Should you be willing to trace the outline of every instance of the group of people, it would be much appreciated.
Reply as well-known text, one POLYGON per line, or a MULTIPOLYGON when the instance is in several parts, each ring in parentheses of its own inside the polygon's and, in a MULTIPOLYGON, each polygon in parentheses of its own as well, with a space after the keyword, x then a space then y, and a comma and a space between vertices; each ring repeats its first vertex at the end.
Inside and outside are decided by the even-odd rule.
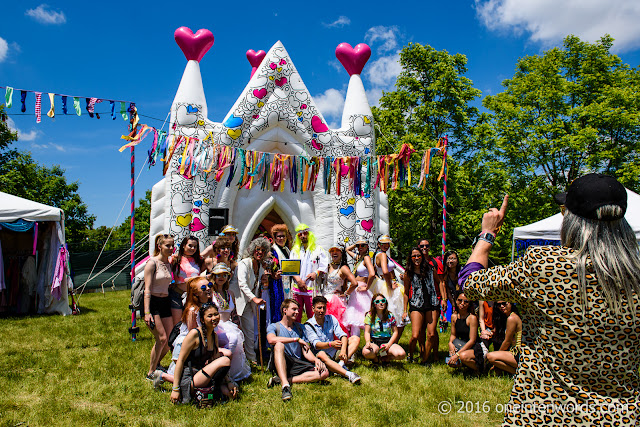
POLYGON ((447 365, 464 366, 483 373, 490 367, 516 375, 504 424, 529 425, 552 422, 559 425, 590 424, 615 420, 626 426, 638 422, 638 367, 640 362, 633 339, 639 331, 640 255, 634 233, 624 218, 628 201, 625 188, 615 178, 591 173, 572 182, 567 193, 556 195, 564 217, 561 232, 562 246, 534 247, 519 261, 487 269, 490 251, 504 220, 508 199, 506 195, 501 208, 487 211, 470 257, 462 269, 456 252, 447 252, 441 262, 429 255, 429 242, 421 239, 410 251, 402 274, 388 252, 392 240, 387 235, 380 236, 373 254, 364 239, 346 247, 336 244, 326 251, 318 246, 313 232, 304 223, 297 226, 291 249, 288 228, 282 224, 272 227, 271 240, 261 237, 253 240, 242 258, 238 256, 237 230, 228 225, 214 244, 200 253, 197 238, 185 238, 175 255, 173 237, 164 234, 156 237, 156 253, 145 266, 145 321, 156 340, 150 356, 149 380, 173 382, 171 401, 188 401, 195 388, 209 387, 217 397, 233 399, 238 395, 237 382, 247 378, 265 344, 272 346, 268 365, 273 373, 267 386, 281 385, 283 401, 291 399, 291 384, 321 380, 333 372, 357 384, 361 378, 350 370, 364 330, 363 357, 377 363, 406 359, 413 362, 417 344, 421 363, 438 358, 438 320, 449 302, 453 307, 447 365), (167 373, 156 369, 168 350, 168 336, 179 328, 179 335, 172 341, 174 362, 167 373), (300 274, 283 277, 278 262, 287 258, 300 260, 300 274), (596 408, 587 412, 539 409, 558 403, 596 408), (412 330, 407 353, 397 342, 408 324, 412 330), (307 321, 300 324, 305 310, 307 321))

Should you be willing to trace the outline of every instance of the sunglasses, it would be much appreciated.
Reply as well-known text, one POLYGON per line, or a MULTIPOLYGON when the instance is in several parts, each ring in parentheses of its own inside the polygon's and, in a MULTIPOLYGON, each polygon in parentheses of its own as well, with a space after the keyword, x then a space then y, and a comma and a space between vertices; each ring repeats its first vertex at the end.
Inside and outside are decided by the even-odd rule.
POLYGON ((469 300, 465 299, 457 299, 456 301, 459 303, 469 303, 469 300))
POLYGON ((202 291, 206 290, 208 286, 211 287, 212 285, 210 281, 208 284, 209 285, 201 285, 200 288, 202 291))
POLYGON ((277 239, 284 238, 287 236, 283 235, 276 235, 275 238, 277 239))
POLYGON ((428 245, 419 245, 420 248, 428 248, 431 246, 427 244, 428 245))
POLYGON ((411 258, 414 259, 421 259, 422 257, 422 255, 412 255, 411 258))
POLYGON ((359 243, 361 244, 356 244, 357 247, 365 247, 369 245, 365 243, 359 243))
POLYGON ((382 304, 387 303, 387 300, 383 298, 384 299, 380 299, 374 300, 374 304, 382 304))
POLYGON ((497 302, 496 305, 501 306, 505 306, 509 303, 507 302, 497 302))

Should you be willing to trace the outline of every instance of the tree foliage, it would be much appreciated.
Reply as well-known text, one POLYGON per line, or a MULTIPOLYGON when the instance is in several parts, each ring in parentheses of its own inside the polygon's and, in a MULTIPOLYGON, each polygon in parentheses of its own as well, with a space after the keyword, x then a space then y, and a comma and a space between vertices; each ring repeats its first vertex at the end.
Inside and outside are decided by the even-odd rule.
POLYGON ((60 208, 64 211, 65 219, 65 235, 68 242, 73 243, 82 240, 85 236, 85 231, 94 225, 95 216, 88 214, 88 209, 78 193, 79 182, 67 183, 64 169, 57 165, 50 167, 41 165, 34 160, 29 152, 10 150, 3 153, 0 162, 0 187, 5 192, 30 200, 60 208))
POLYGON ((523 57, 519 60, 513 78, 503 81, 505 90, 498 95, 485 97, 483 105, 492 112, 492 127, 494 132, 496 155, 500 157, 513 175, 521 174, 530 178, 545 177, 535 182, 542 185, 541 191, 548 195, 565 188, 574 179, 587 172, 601 172, 616 176, 627 186, 639 190, 638 176, 640 172, 640 93, 638 70, 631 68, 610 51, 613 41, 610 36, 605 36, 595 43, 584 42, 573 35, 564 40, 563 48, 553 48, 540 55, 523 57))
MULTIPOLYGON (((402 144, 409 143, 422 154, 426 149, 433 148, 440 137, 448 135, 451 147, 450 152, 457 153, 467 144, 478 110, 469 103, 482 94, 465 75, 467 58, 459 53, 454 55, 420 44, 410 44, 401 49, 400 60, 402 71, 397 80, 395 90, 382 95, 379 108, 374 107, 373 112, 377 126, 377 154, 387 154, 398 151, 402 144)), ((442 164, 442 157, 433 159, 431 173, 425 188, 407 187, 389 193, 391 233, 396 243, 395 256, 404 256, 418 238, 428 238, 432 244, 432 253, 438 255, 440 251, 442 220, 442 182, 436 179, 442 164)), ((449 170, 448 197, 452 216, 459 202, 451 202, 460 198, 455 182, 457 163, 449 157, 449 170)), ((456 221, 448 223, 448 235, 460 240, 465 238, 457 230, 456 221)), ((419 162, 414 161, 411 166, 413 177, 419 177, 419 162)))
MULTIPOLYGON (((34 160, 29 152, 13 149, 9 146, 18 139, 17 133, 11 131, 6 122, 3 119, 0 123, 0 189, 4 192, 20 197, 41 203, 57 207, 63 210, 65 215, 65 232, 66 240, 71 243, 79 241, 84 238, 85 231, 92 226, 96 216, 88 215, 88 209, 78 193, 79 182, 67 183, 64 169, 57 165, 50 167, 41 165, 34 160)), ((0 116, 5 117, 4 106, 0 106, 0 116)))

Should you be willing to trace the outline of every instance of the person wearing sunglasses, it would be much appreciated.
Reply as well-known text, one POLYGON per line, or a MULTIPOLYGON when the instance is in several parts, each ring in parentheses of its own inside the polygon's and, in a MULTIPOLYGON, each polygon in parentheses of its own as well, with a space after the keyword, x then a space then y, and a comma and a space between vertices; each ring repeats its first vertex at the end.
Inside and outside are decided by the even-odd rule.
POLYGON ((217 306, 220 314, 219 335, 222 346, 231 352, 231 363, 229 373, 230 378, 236 381, 241 381, 247 379, 251 374, 251 370, 248 364, 244 351, 244 344, 245 338, 243 332, 231 319, 232 312, 235 308, 235 296, 229 288, 231 273, 230 267, 219 261, 208 276, 209 281, 211 301, 217 306), (226 339, 222 339, 221 334, 225 335, 226 339))
MULTIPOLYGON (((521 354, 508 407, 516 402, 522 406, 537 403, 571 405, 575 407, 586 402, 592 403, 589 411, 563 411, 553 413, 553 423, 559 425, 636 425, 640 422, 639 397, 640 393, 638 368, 640 360, 637 343, 637 332, 640 328, 640 255, 637 237, 626 218, 628 190, 614 177, 591 172, 576 179, 568 185, 566 193, 557 193, 554 200, 564 207, 560 236, 561 246, 531 246, 523 257, 507 265, 487 268, 490 251, 507 213, 508 196, 504 197, 500 209, 493 208, 482 216, 481 231, 469 259, 460 275, 469 298, 518 303, 523 325, 521 354)), ((534 425, 541 417, 524 411, 506 410, 504 424, 534 425)))
POLYGON ((426 261, 422 252, 418 247, 414 247, 407 258, 404 277, 404 317, 407 317, 407 305, 411 324, 411 338, 409 342, 409 361, 414 362, 413 355, 417 342, 420 350, 420 363, 426 363, 434 345, 437 349, 439 343, 435 339, 438 317, 439 303, 437 297, 435 284, 437 279, 437 274, 426 261))
POLYGON ((207 302, 202 305, 198 312, 201 321, 199 326, 191 330, 184 339, 176 365, 170 401, 174 403, 187 403, 191 401, 195 388, 213 387, 214 400, 220 400, 225 396, 230 399, 235 399, 238 394, 238 385, 228 377, 230 358, 221 350, 215 330, 220 320, 220 316, 217 306, 207 302))
POLYGON ((364 332, 365 344, 362 351, 363 357, 377 363, 404 359, 406 354, 403 348, 397 344, 399 336, 395 318, 388 308, 388 302, 385 296, 380 293, 376 293, 373 297, 370 310, 365 317, 365 334, 364 332))
POLYGON ((520 352, 522 343, 522 321, 515 308, 515 305, 506 301, 499 301, 495 303, 495 309, 496 316, 494 321, 495 329, 494 336, 497 342, 501 341, 500 345, 493 347, 497 350, 486 353, 486 360, 498 370, 511 374, 515 374, 520 356, 520 352))
MULTIPOLYGON (((290 258, 290 252, 289 245, 291 241, 291 237, 288 228, 285 224, 276 224, 271 227, 270 234, 273 241, 271 248, 271 252, 277 270, 281 265, 281 260, 290 258)), ((271 323, 281 320, 281 312, 279 308, 284 299, 290 298, 290 277, 288 276, 275 278, 275 274, 271 279, 272 282, 269 288, 271 318, 270 319, 271 323)))
MULTIPOLYGON (((364 319, 365 315, 369 310, 371 305, 372 293, 369 289, 376 278, 375 271, 369 252, 369 248, 368 241, 363 238, 359 238, 353 245, 348 246, 345 250, 355 261, 352 271, 358 283, 358 287, 352 292, 347 302, 347 308, 345 312, 344 321, 345 326, 347 326, 349 335, 360 337, 361 331, 365 328, 364 319), (358 253, 353 253, 354 247, 358 253)), ((354 361, 350 359, 350 364, 354 361)))
POLYGON ((227 241, 231 246, 230 259, 237 260, 239 257, 239 242, 237 237, 238 233, 238 229, 231 225, 225 225, 214 242, 202 251, 201 255, 205 260, 210 259, 216 256, 214 248, 214 244, 218 241, 227 241))
MULTIPOLYGON (((416 245, 422 252, 427 262, 436 273, 437 280, 435 285, 439 306, 437 311, 438 319, 435 321, 443 321, 441 314, 447 312, 447 296, 444 272, 444 267, 439 257, 432 257, 430 254, 430 243, 428 239, 419 239, 416 244, 416 245)), ((435 361, 439 360, 438 345, 434 345, 432 348, 432 355, 427 357, 433 357, 435 361)), ((434 343, 439 343, 439 329, 437 323, 434 338, 434 343)), ((452 300, 452 309, 455 309, 455 304, 452 300)), ((444 325, 443 332, 446 328, 446 322, 445 320, 444 325)))
POLYGON ((159 389, 162 381, 173 382, 173 377, 175 365, 179 355, 182 342, 190 330, 200 326, 199 311, 200 307, 205 303, 209 301, 211 294, 207 278, 201 276, 198 276, 187 279, 185 283, 186 292, 185 307, 179 323, 173 326, 179 329, 179 334, 173 342, 172 361, 165 374, 162 370, 156 370, 153 375, 153 382, 154 388, 159 389))
POLYGON ((460 367, 461 363, 469 367, 474 370, 478 370, 474 360, 474 351, 473 349, 478 337, 478 319, 473 313, 473 308, 470 301, 463 291, 455 295, 456 309, 451 318, 451 330, 449 342, 449 357, 446 362, 450 367, 460 367))
MULTIPOLYGON (((246 357, 253 366, 257 366, 255 325, 256 323, 256 313, 258 308, 263 309, 266 301, 260 296, 264 295, 262 291, 262 284, 265 280, 265 271, 263 266, 263 262, 270 249, 270 242, 265 237, 259 237, 252 241, 245 252, 245 257, 238 264, 237 272, 238 274, 238 289, 229 288, 235 296, 236 309, 237 313, 240 318, 240 325, 245 337, 244 348, 246 357)), ((264 312, 260 314, 264 317, 264 312)))
POLYGON ((302 317, 302 307, 306 312, 307 318, 311 318, 314 315, 311 301, 316 292, 316 282, 322 280, 323 274, 326 274, 328 263, 328 257, 326 251, 316 243, 316 237, 307 224, 299 224, 296 228, 296 235, 291 252, 291 259, 301 259, 301 266, 300 275, 292 276, 292 289, 293 299, 299 302, 301 309, 298 313, 298 317, 295 321, 300 322, 302 317))

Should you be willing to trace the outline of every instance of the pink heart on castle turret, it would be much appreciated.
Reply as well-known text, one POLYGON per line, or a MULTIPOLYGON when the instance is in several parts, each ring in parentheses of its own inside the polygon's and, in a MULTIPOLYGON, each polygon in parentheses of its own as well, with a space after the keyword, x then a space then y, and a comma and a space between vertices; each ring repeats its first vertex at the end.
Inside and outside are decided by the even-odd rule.
POLYGON ((180 27, 175 31, 174 36, 177 43, 183 52, 187 60, 195 60, 199 62, 214 43, 214 36, 208 29, 199 29, 194 36, 192 30, 187 27, 180 27))
POLYGON ((257 51, 256 53, 253 49, 246 51, 246 56, 252 67, 251 76, 252 78, 253 76, 257 70, 258 66, 259 66, 266 55, 265 51, 261 50, 257 51))
POLYGON ((336 49, 336 57, 342 64, 349 74, 350 76, 356 74, 361 74, 363 68, 371 55, 371 49, 367 44, 361 43, 354 48, 353 49, 349 43, 340 43, 336 49))
POLYGON ((260 50, 256 53, 253 49, 246 51, 246 56, 252 67, 254 67, 254 68, 258 67, 266 55, 266 53, 264 50, 260 50))

